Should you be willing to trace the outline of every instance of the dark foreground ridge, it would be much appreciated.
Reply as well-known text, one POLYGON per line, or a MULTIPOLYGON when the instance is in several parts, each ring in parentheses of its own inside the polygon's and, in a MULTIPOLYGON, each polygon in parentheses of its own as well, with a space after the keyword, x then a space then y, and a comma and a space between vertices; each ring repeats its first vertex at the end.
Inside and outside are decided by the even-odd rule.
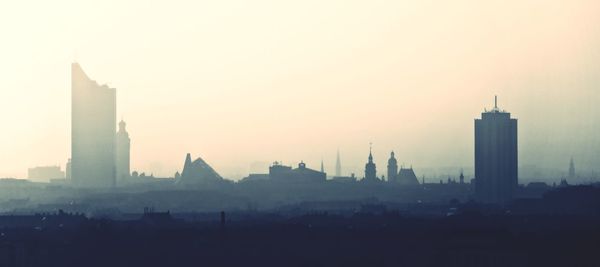
POLYGON ((398 212, 366 206, 364 210, 348 215, 320 212, 289 216, 279 213, 240 212, 236 213, 174 214, 148 209, 136 219, 123 221, 110 219, 88 218, 80 214, 57 213, 26 216, 6 215, 0 217, 0 266, 598 266, 597 252, 600 247, 600 217, 596 215, 571 214, 509 215, 493 209, 485 209, 471 204, 459 205, 454 215, 442 217, 406 216, 398 212))

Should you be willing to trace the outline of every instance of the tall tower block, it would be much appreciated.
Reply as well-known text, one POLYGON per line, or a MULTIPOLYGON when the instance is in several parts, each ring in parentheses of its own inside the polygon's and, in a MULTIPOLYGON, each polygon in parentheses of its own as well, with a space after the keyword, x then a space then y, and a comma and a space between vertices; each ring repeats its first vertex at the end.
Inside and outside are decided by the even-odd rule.
POLYGON ((496 97, 494 109, 483 112, 480 119, 475 119, 475 192, 476 198, 479 202, 486 203, 504 204, 510 201, 514 197, 514 192, 518 185, 518 154, 517 131, 517 119, 511 118, 511 114, 498 108, 496 97))
POLYGON ((115 187, 116 169, 115 163, 116 115, 116 90, 105 85, 99 85, 87 76, 78 63, 72 63, 71 68, 72 83, 71 120, 71 173, 73 185, 81 187, 115 187))

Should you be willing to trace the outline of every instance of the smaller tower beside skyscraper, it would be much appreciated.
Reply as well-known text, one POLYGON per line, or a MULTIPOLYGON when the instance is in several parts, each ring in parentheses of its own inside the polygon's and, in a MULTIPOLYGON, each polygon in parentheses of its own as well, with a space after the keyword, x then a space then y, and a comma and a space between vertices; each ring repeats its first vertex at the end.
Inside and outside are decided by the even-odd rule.
POLYGON ((65 178, 69 181, 67 182, 71 182, 71 158, 69 158, 66 165, 65 169, 66 173, 66 177, 65 178))
POLYGON ((127 180, 130 176, 130 138, 128 133, 126 130, 126 124, 122 119, 119 123, 119 129, 116 135, 116 141, 117 145, 116 150, 116 165, 117 179, 117 183, 121 183, 127 180))

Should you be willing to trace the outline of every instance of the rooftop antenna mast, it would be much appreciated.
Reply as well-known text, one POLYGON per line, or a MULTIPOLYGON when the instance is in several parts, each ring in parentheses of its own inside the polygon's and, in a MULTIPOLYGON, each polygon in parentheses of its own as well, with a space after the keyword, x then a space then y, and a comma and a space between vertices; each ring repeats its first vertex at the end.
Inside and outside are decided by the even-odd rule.
POLYGON ((498 109, 497 102, 497 95, 495 95, 495 109, 498 109))

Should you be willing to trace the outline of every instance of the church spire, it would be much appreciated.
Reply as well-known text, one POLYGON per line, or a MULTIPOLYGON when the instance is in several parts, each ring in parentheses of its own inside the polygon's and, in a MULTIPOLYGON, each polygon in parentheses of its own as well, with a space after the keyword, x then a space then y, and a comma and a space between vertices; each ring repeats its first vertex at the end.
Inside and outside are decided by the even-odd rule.
POLYGON ((370 147, 369 158, 368 156, 369 163, 372 163, 373 162, 372 149, 372 143, 370 143, 370 147))
POLYGON ((337 151, 336 164, 336 168, 335 175, 338 177, 342 176, 341 175, 341 165, 339 149, 337 151))
POLYGON ((323 158, 321 161, 321 170, 319 170, 323 173, 325 173, 324 168, 323 158))
POLYGON ((191 154, 189 153, 187 153, 183 169, 181 173, 182 176, 185 176, 188 171, 189 173, 189 170, 192 165, 191 154))
POLYGON ((569 178, 574 178, 575 176, 575 167, 573 157, 571 157, 569 167, 569 178))
POLYGON ((368 159, 368 163, 365 166, 365 180, 368 181, 373 181, 378 180, 376 173, 376 166, 374 162, 373 163, 372 148, 372 143, 370 143, 370 150, 368 159))

